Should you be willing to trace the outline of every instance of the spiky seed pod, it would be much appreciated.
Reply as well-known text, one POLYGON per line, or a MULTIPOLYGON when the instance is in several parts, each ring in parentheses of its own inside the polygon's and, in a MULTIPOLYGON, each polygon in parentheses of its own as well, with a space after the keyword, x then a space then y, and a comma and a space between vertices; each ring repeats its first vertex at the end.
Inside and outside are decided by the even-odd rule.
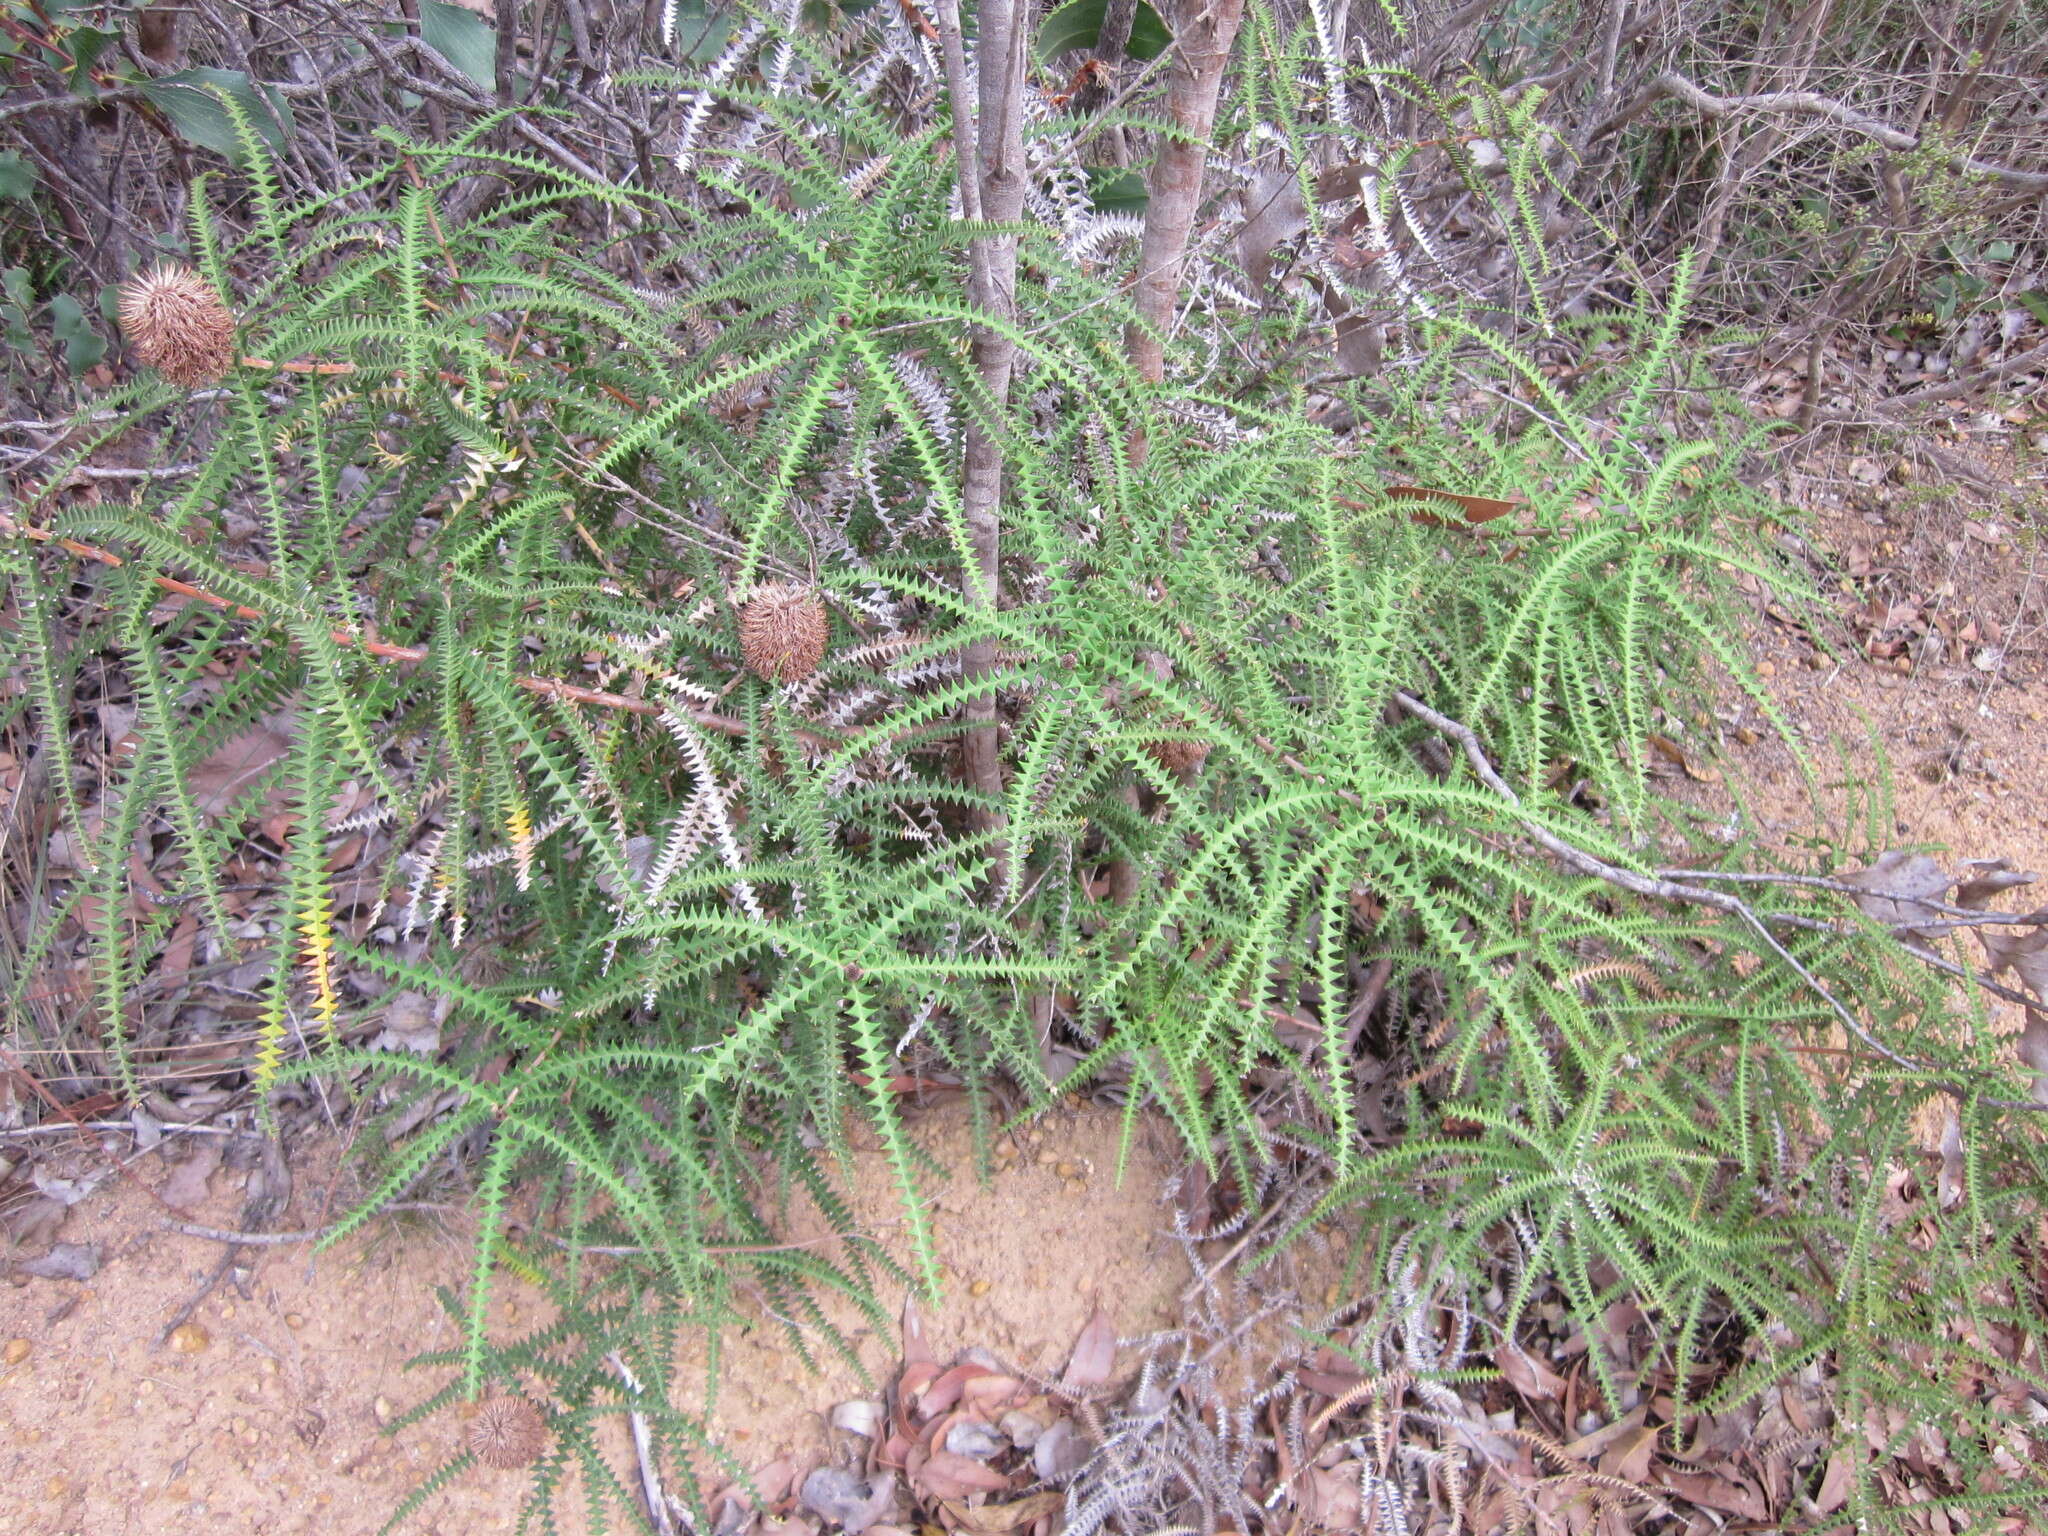
POLYGON ((1212 745, 1203 741, 1183 739, 1158 739, 1145 742, 1143 750, 1166 771, 1183 780, 1191 779, 1203 767, 1212 745))
POLYGON ((740 608, 739 623, 742 656, 748 668, 767 682, 797 683, 816 671, 825 653, 830 632, 826 608, 815 588, 794 583, 776 582, 755 587, 740 608))
POLYGON ((131 279, 121 287, 118 311, 120 326, 142 360, 172 382, 187 388, 214 384, 228 372, 234 361, 234 316, 208 282, 187 267, 162 265, 131 279))
POLYGON ((505 1395, 488 1398, 481 1404, 469 1430, 469 1446, 479 1459, 494 1468, 513 1469, 532 1464, 544 1450, 549 1435, 545 1420, 539 1409, 524 1396, 505 1395))

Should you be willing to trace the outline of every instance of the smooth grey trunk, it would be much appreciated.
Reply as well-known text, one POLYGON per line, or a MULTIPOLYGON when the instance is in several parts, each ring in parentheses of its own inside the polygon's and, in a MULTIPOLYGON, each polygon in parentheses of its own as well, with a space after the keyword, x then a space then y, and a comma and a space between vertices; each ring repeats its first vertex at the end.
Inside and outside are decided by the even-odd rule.
MULTIPOLYGON (((1167 19, 1175 42, 1168 82, 1168 114, 1182 136, 1161 143, 1148 184, 1149 197, 1141 244, 1134 300, 1142 323, 1129 327, 1126 343, 1128 357, 1149 383, 1163 380, 1165 343, 1180 296, 1188 242, 1201 201, 1205 160, 1214 124, 1224 71, 1241 21, 1243 0, 1176 0, 1167 19)), ((1143 438, 1133 439, 1135 462, 1144 461, 1143 438)))
MULTIPOLYGON (((1182 291, 1186 252, 1201 200, 1206 155, 1213 130, 1223 76, 1242 17, 1242 0, 1176 0, 1166 18, 1174 36, 1174 52, 1168 76, 1168 114, 1183 136, 1160 144, 1148 185, 1148 200, 1135 285, 1135 301, 1140 320, 1126 328, 1126 354, 1144 379, 1155 385, 1164 379, 1165 344, 1182 291)), ((1116 860, 1106 872, 1111 901, 1125 905, 1137 895, 1137 873, 1127 860, 1116 860)), ((1149 450, 1149 439, 1141 428, 1133 430, 1128 445, 1132 468, 1142 468, 1149 450)), ((1135 811, 1141 799, 1136 784, 1127 784, 1123 794, 1135 811)))
MULTIPOLYGON (((971 221, 1015 225, 1022 217, 1026 188, 1021 130, 1030 11, 1024 0, 982 0, 972 95, 955 0, 940 6, 941 43, 948 75, 963 210, 971 221)), ((993 611, 999 600, 1004 471, 1000 419, 1008 401, 1016 349, 1005 327, 977 326, 972 337, 972 358, 984 397, 970 413, 964 437, 962 509, 975 563, 962 574, 963 593, 974 606, 993 611)), ((986 233, 970 241, 969 298, 979 310, 1006 324, 1015 318, 1017 243, 1014 233, 986 233)), ((982 794, 999 799, 1003 792, 996 696, 992 692, 972 698, 964 708, 963 781, 982 794)), ((963 673, 969 680, 992 673, 998 660, 993 639, 972 642, 963 654, 963 673)), ((1007 848, 997 845, 995 889, 1000 897, 1011 885, 1007 848)), ((975 819, 980 830, 1001 830, 1001 813, 984 810, 975 819)))

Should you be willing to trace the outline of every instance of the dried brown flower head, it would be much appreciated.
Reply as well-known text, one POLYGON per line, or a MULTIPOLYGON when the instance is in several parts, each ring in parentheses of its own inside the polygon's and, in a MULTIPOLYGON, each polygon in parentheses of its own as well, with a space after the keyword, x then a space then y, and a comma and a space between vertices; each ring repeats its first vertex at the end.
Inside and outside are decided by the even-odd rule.
POLYGON ((189 388, 211 384, 224 377, 234 362, 234 316, 208 282, 188 268, 164 264, 128 280, 120 290, 119 323, 141 359, 172 382, 189 388))
POLYGON ((826 608, 815 588, 794 583, 775 582, 756 587, 740 607, 739 621, 742 656, 749 669, 766 681, 786 683, 798 682, 815 672, 826 651, 830 628, 826 608))
POLYGON ((545 1420, 539 1409, 523 1395, 492 1396, 481 1403, 469 1429, 469 1446, 479 1459, 492 1467, 510 1469, 528 1466, 538 1458, 547 1443, 548 1432, 545 1420))
POLYGON ((1156 739, 1144 743, 1143 750, 1166 771, 1183 780, 1189 779, 1199 772, 1211 750, 1211 744, 1204 741, 1184 739, 1156 739))

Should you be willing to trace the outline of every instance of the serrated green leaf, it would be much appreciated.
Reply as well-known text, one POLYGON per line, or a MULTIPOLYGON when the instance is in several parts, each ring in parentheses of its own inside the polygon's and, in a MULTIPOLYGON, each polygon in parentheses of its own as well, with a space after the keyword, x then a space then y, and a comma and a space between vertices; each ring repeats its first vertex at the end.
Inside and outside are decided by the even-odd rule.
POLYGON ((496 37, 492 26, 476 13, 443 0, 420 0, 420 28, 422 40, 448 60, 454 67, 481 87, 490 88, 496 79, 496 37))
POLYGON ((233 100, 273 151, 282 149, 293 127, 288 105, 275 91, 254 84, 246 73, 201 66, 139 84, 138 90, 169 117, 180 133, 198 145, 240 165, 243 152, 221 94, 233 100))

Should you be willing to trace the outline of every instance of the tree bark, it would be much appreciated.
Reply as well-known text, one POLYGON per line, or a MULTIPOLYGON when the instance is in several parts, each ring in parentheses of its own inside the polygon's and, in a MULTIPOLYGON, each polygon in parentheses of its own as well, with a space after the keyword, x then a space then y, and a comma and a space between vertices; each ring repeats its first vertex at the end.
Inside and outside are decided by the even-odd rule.
MULTIPOLYGON (((1149 195, 1135 289, 1136 307, 1143 323, 1130 326, 1126 338, 1127 355, 1148 383, 1163 380, 1165 341, 1180 294, 1187 246, 1201 199, 1205 158, 1214 124, 1224 70, 1242 18, 1242 0, 1177 0, 1168 19, 1174 35, 1174 55, 1168 75, 1168 111, 1181 136, 1161 144, 1148 184, 1149 195)), ((1134 462, 1144 462, 1143 439, 1133 439, 1134 462)))
MULTIPOLYGON (((941 41, 948 71, 963 211, 971 221, 1014 225, 1022 216, 1026 187, 1021 128, 1030 9, 1024 0, 982 0, 971 98, 956 2, 941 6, 941 41)), ((985 397, 969 414, 964 438, 962 508, 974 562, 962 575, 963 593, 974 606, 993 611, 999 600, 1004 469, 1000 419, 1008 400, 1016 346, 1003 329, 978 325, 972 337, 972 360, 985 397)), ((1014 233, 987 233, 970 241, 969 298, 981 312, 1006 323, 1015 318, 1017 243, 1014 233)), ((963 710, 962 777, 971 788, 998 800, 1003 792, 997 698, 991 692, 972 698, 963 710)), ((963 654, 963 673, 969 680, 992 673, 998 660, 993 639, 972 641, 963 654)), ((1011 876, 1007 849, 999 843, 995 852, 997 893, 1007 892, 1011 876)), ((983 808, 974 819, 980 831, 1001 831, 1002 813, 983 808)))

